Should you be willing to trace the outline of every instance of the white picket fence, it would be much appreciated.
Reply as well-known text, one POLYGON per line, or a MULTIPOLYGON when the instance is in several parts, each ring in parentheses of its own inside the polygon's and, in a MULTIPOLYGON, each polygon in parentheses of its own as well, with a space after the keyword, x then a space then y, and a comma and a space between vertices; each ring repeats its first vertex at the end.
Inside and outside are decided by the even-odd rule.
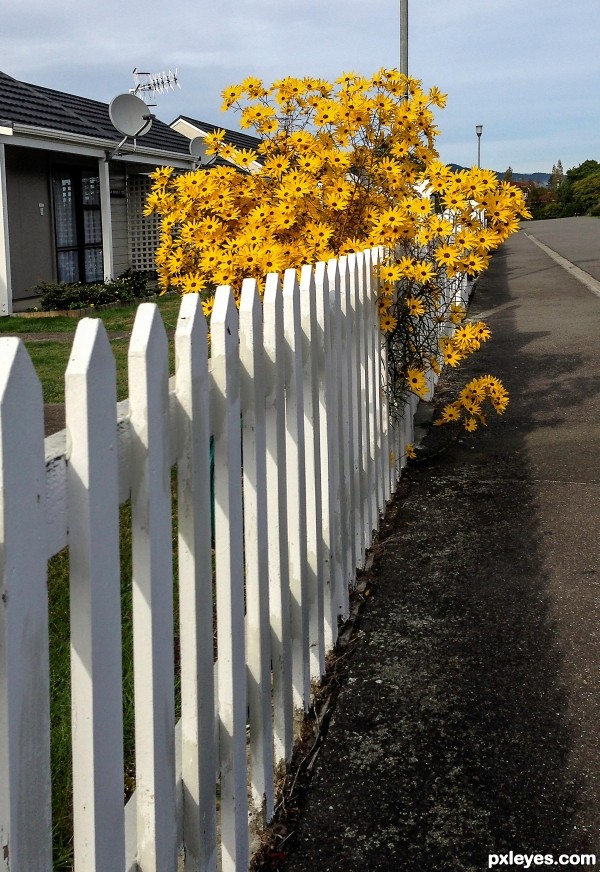
POLYGON ((129 400, 116 405, 114 359, 101 320, 83 319, 78 326, 66 375, 66 432, 44 440, 42 390, 21 340, 0 338, 0 871, 48 872, 52 869, 47 560, 68 545, 70 556, 71 666, 75 869, 79 872, 175 872, 179 861, 186 872, 245 871, 249 863, 249 813, 273 816, 275 764, 291 760, 295 710, 310 707, 311 682, 323 675, 325 654, 336 643, 338 619, 348 616, 350 592, 401 470, 404 444, 412 439, 412 405, 397 429, 388 418, 373 268, 379 249, 304 268, 300 280, 288 269, 282 289, 275 274, 268 277, 263 302, 252 279, 244 281, 239 314, 229 288, 218 288, 210 326, 211 356, 207 352, 207 328, 196 295, 183 297, 176 333, 176 377, 169 379, 168 340, 156 305, 139 306, 129 349, 129 400), (119 504, 132 499, 136 791, 124 809, 119 504), (171 465, 177 464, 181 719, 175 727, 171 465), (213 648, 213 562, 211 534, 210 436, 214 437, 214 485, 217 660, 213 648))

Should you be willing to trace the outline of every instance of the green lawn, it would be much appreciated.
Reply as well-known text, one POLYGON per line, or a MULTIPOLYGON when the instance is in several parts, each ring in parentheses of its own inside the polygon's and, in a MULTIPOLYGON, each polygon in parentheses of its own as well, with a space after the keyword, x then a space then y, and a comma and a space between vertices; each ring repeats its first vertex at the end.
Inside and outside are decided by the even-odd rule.
MULTIPOLYGON (((64 373, 69 359, 72 342, 79 320, 67 317, 27 317, 11 316, 0 319, 0 334, 8 335, 41 334, 64 334, 64 338, 55 338, 50 341, 24 339, 26 347, 40 379, 45 403, 64 403, 64 373)), ((100 317, 110 334, 122 334, 117 337, 111 335, 111 344, 117 365, 117 391, 118 401, 128 397, 127 380, 127 353, 129 340, 138 304, 133 304, 115 309, 100 310, 95 317, 100 317)), ((171 332, 175 330, 180 304, 180 297, 174 293, 156 299, 166 329, 171 332)), ((174 360, 173 343, 171 339, 170 343, 171 361, 171 372, 173 372, 174 360)))

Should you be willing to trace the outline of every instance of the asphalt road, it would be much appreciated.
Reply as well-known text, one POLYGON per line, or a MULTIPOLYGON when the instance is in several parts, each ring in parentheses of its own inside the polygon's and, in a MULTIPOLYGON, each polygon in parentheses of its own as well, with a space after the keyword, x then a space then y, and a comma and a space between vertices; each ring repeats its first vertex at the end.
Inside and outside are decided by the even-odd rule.
POLYGON ((523 233, 530 234, 556 252, 600 281, 600 219, 591 217, 580 217, 529 222, 523 225, 523 233))
POLYGON ((469 377, 490 372, 502 379, 512 398, 503 417, 491 416, 488 429, 452 441, 447 428, 432 428, 403 479, 386 517, 373 568, 373 595, 366 601, 357 643, 296 832, 286 843, 285 872, 452 872, 474 872, 488 868, 492 853, 550 854, 600 852, 600 338, 600 299, 531 241, 529 233, 600 279, 600 221, 588 218, 528 223, 497 252, 473 294, 470 316, 484 318, 494 332, 491 341, 461 369, 444 374, 435 403, 447 403, 469 377))

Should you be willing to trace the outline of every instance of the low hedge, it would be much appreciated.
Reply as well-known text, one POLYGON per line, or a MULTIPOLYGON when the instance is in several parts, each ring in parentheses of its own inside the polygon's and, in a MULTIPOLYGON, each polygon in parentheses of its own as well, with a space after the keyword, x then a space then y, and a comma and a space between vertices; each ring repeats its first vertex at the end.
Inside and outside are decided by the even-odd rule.
POLYGON ((99 306, 117 302, 126 303, 148 296, 148 277, 146 273, 129 269, 116 279, 92 284, 59 282, 55 283, 40 283, 33 291, 42 298, 40 304, 42 311, 65 310, 74 310, 99 306))

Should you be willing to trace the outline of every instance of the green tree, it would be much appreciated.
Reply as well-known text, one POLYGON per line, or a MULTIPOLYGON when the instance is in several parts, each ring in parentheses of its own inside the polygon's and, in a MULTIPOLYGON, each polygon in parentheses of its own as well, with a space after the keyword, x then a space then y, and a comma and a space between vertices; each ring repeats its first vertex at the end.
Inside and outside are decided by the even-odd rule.
POLYGON ((566 217, 585 214, 591 211, 598 203, 594 200, 594 184, 591 182, 587 184, 579 184, 588 178, 600 173, 600 164, 595 160, 589 159, 577 166, 568 170, 557 192, 557 201, 561 208, 561 216, 566 217))
POLYGON ((503 176, 503 181, 507 182, 511 182, 513 178, 513 170, 511 166, 509 166, 506 170, 503 176))
POLYGON ((564 173, 562 163, 559 158, 557 164, 553 165, 551 174, 548 182, 548 186, 552 191, 556 192, 560 187, 564 179, 564 173))
POLYGON ((577 210, 577 214, 589 214, 596 215, 600 214, 600 170, 574 182, 573 188, 573 201, 576 205, 577 210))

